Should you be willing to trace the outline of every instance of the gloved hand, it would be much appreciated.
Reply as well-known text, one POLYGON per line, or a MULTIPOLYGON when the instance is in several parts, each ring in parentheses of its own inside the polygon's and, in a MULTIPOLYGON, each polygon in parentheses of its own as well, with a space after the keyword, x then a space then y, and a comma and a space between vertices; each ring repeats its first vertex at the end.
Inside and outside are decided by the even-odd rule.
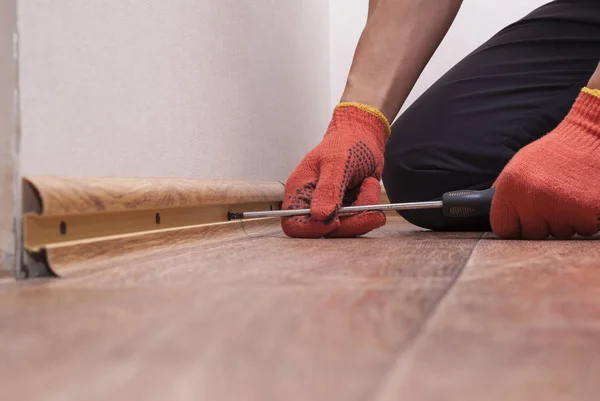
POLYGON ((381 112, 369 106, 357 103, 340 103, 335 109, 326 134, 320 144, 308 153, 288 179, 286 184, 283 209, 311 208, 311 216, 303 216, 283 217, 281 221, 283 230, 288 236, 308 238, 331 237, 349 237, 362 235, 385 224, 385 215, 381 212, 366 212, 350 215, 336 215, 340 206, 378 204, 380 196, 380 181, 383 168, 385 142, 390 132, 389 122, 381 112))
POLYGON ((544 239, 550 235, 558 239, 568 239, 576 233, 583 236, 592 236, 600 230, 600 91, 584 88, 566 118, 550 133, 520 150, 502 171, 495 184, 497 189, 492 203, 491 214, 492 229, 500 236, 509 238, 544 239))

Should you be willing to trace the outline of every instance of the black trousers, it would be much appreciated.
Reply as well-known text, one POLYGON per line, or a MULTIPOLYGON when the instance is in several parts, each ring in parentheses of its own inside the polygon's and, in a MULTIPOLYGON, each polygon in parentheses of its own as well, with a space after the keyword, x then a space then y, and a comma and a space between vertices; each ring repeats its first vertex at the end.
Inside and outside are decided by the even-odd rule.
MULTIPOLYGON (((491 186, 503 168, 518 150, 551 131, 569 111, 581 88, 585 86, 600 61, 600 0, 558 0, 543 6, 500 32, 460 62, 434 84, 398 118, 392 127, 392 134, 386 148, 383 182, 391 202, 404 202, 438 200, 444 192, 461 189, 485 189, 491 186)), ((489 230, 489 218, 456 219, 444 217, 440 210, 401 211, 402 216, 415 225, 434 230, 489 230)))

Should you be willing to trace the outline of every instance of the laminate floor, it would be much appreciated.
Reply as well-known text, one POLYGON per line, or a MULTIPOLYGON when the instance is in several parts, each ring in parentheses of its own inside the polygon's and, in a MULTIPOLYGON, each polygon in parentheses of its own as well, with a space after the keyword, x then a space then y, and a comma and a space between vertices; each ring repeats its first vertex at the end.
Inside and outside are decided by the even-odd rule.
POLYGON ((124 256, 73 261, 67 277, 16 282, 0 281, 0 391, 3 399, 36 400, 395 400, 596 400, 600 391, 600 243, 595 240, 524 242, 499 240, 479 233, 434 233, 421 231, 394 217, 386 226, 364 238, 331 240, 289 240, 277 228, 255 230, 227 241, 186 240, 176 245, 139 249, 124 256))

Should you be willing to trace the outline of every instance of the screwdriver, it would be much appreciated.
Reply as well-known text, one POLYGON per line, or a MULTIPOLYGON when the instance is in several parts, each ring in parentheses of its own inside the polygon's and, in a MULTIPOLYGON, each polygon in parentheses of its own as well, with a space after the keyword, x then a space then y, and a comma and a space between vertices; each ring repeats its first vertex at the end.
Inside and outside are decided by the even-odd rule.
MULTIPOLYGON (((440 201, 435 201, 400 203, 342 207, 338 210, 338 214, 346 214, 370 211, 407 210, 432 209, 443 209, 444 216, 460 218, 489 215, 492 201, 495 192, 495 188, 478 191, 474 190, 458 190, 445 193, 440 201)), ((229 219, 239 219, 273 217, 286 217, 293 216, 310 215, 310 209, 291 209, 287 210, 263 211, 237 213, 233 212, 229 212, 229 219)))

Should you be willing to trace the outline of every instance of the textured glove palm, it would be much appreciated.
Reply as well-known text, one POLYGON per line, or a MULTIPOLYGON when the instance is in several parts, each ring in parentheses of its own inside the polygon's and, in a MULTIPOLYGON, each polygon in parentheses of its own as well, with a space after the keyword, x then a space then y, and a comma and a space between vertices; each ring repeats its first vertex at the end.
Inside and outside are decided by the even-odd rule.
POLYGON ((325 136, 319 145, 308 153, 288 179, 286 185, 283 209, 294 209, 311 208, 311 216, 296 216, 282 218, 282 227, 285 233, 292 237, 317 238, 325 236, 330 237, 349 237, 362 235, 385 224, 385 215, 380 212, 364 212, 352 215, 337 216, 340 206, 378 204, 380 195, 380 182, 383 166, 385 142, 390 130, 386 117, 377 110, 365 105, 353 103, 341 103, 336 108, 325 136))

